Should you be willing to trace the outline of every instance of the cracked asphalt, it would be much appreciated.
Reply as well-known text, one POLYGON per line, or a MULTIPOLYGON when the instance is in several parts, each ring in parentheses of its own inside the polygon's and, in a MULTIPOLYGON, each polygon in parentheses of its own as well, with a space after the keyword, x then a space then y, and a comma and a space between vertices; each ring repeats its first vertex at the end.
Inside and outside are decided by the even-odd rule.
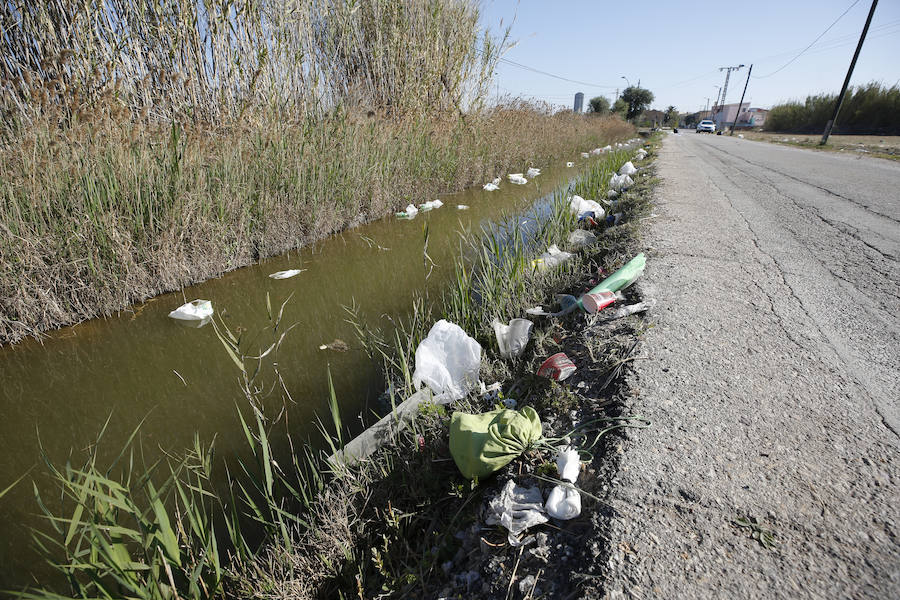
POLYGON ((900 163, 792 148, 722 136, 704 136, 691 133, 666 137, 658 162, 657 218, 650 220, 648 269, 640 282, 643 294, 659 302, 629 381, 636 393, 628 410, 650 417, 654 427, 629 432, 621 445, 621 462, 608 501, 618 512, 607 525, 611 553, 600 592, 611 598, 900 598, 900 244, 900 163))

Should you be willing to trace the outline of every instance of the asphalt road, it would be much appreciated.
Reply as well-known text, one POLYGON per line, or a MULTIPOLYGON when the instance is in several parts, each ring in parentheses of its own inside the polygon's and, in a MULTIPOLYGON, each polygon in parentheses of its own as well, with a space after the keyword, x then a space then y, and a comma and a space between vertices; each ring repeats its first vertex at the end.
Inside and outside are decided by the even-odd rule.
POLYGON ((658 299, 654 326, 647 334, 630 383, 639 390, 631 410, 652 418, 653 428, 629 433, 610 501, 620 512, 610 525, 612 551, 603 588, 610 598, 900 598, 900 177, 900 163, 687 132, 666 137, 658 162, 658 217, 650 222, 648 270, 640 283, 646 296, 658 299), (761 530, 771 535, 772 545, 759 541, 761 530))

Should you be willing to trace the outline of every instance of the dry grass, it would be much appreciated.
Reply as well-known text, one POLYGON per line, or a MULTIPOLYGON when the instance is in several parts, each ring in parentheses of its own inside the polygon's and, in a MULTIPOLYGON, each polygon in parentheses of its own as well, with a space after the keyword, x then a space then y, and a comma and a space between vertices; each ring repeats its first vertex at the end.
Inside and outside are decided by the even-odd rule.
POLYGON ((900 160, 900 136, 870 135, 830 135, 828 144, 823 147, 818 145, 821 140, 821 133, 813 135, 764 132, 735 132, 742 134, 747 139, 792 145, 808 148, 849 153, 857 153, 896 160, 900 160))

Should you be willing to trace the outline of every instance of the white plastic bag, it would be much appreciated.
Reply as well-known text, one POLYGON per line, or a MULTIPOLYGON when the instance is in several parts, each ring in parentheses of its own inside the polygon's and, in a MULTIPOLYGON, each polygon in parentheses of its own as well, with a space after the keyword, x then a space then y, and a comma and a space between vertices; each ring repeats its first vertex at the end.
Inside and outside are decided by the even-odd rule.
POLYGON ((535 167, 530 167, 526 172, 526 177, 531 178, 535 177, 541 174, 540 169, 534 168, 535 167))
POLYGON ((415 353, 415 369, 412 380, 417 389, 426 384, 435 394, 434 400, 442 405, 462 398, 477 384, 481 361, 481 348, 477 341, 467 335, 458 325, 442 319, 434 324, 427 336, 418 346, 415 353))
POLYGON ((590 154, 587 152, 581 152, 581 157, 587 159, 585 158, 589 158, 590 154))
POLYGON ((563 446, 557 449, 556 463, 559 475, 561 479, 574 483, 579 475, 581 463, 578 451, 569 446, 563 446))
POLYGON ((605 152, 613 150, 611 145, 607 145, 601 149, 600 148, 601 152, 605 152))
POLYGON ((545 504, 545 509, 548 514, 553 517, 562 520, 569 520, 575 518, 581 514, 581 499, 580 494, 577 490, 570 488, 557 485, 553 488, 545 504))
POLYGON ((495 333, 500 353, 503 358, 517 358, 523 353, 528 343, 533 324, 529 319, 515 318, 510 321, 509 325, 504 324, 495 319, 492 323, 495 333))
POLYGON ((596 235, 589 231, 581 229, 576 229, 569 234, 568 238, 568 242, 571 247, 577 250, 596 243, 597 239, 596 235))
POLYGON ((419 211, 418 212, 418 208, 412 204, 408 204, 408 205, 405 210, 407 217, 411 219, 415 217, 419 211))
POLYGON ((527 179, 520 173, 515 173, 507 175, 508 180, 513 184, 522 185, 527 184, 527 179))
POLYGON ((189 321, 199 321, 212 316, 214 311, 210 301, 201 299, 197 299, 187 303, 170 312, 168 316, 174 319, 189 321))
POLYGON ((638 171, 630 160, 620 167, 619 172, 618 170, 619 175, 624 175, 629 176, 634 174, 638 171))
POLYGON ((302 272, 306 269, 291 269, 289 270, 279 271, 269 275, 270 278, 278 280, 285 279, 293 277, 302 272))
POLYGON ((549 247, 547 251, 541 255, 536 259, 532 261, 532 266, 537 270, 543 272, 555 268, 571 258, 573 256, 571 253, 562 251, 554 244, 549 247))
POLYGON ((610 199, 614 199, 618 196, 618 192, 616 190, 610 189, 607 193, 607 198, 610 199))
POLYGON ((458 204, 457 207, 458 210, 468 210, 470 206, 462 204, 458 204))
POLYGON ((596 148, 590 151, 590 153, 593 155, 599 155, 605 150, 600 148, 596 148))
POLYGON ((419 209, 423 211, 427 211, 438 208, 443 207, 443 203, 437 199, 432 201, 428 201, 420 205, 419 204, 419 209))
POLYGON ((584 213, 593 211, 595 214, 595 219, 600 219, 604 217, 605 212, 602 206, 594 200, 587 200, 577 195, 573 195, 569 200, 570 211, 575 214, 579 215, 584 213))
POLYGON ((537 486, 528 488, 516 485, 515 480, 509 480, 499 495, 494 498, 489 502, 486 523, 490 525, 500 524, 508 530, 508 540, 511 546, 518 547, 533 540, 529 537, 523 539, 519 536, 529 528, 547 522, 547 518, 544 513, 543 498, 540 490, 537 486))
POLYGON ((626 190, 629 187, 634 183, 630 176, 622 174, 624 175, 612 175, 609 184, 609 188, 618 191, 626 190))
POLYGON ((486 191, 495 191, 499 189, 499 185, 495 183, 491 182, 484 185, 483 188, 486 191))

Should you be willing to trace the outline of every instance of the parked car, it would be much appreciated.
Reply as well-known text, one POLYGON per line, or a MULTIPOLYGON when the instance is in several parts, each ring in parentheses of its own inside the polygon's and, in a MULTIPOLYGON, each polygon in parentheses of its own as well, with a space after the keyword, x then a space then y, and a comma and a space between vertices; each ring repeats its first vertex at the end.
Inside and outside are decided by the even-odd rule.
POLYGON ((716 129, 715 123, 711 120, 703 120, 698 123, 696 130, 697 133, 706 132, 711 133, 715 133, 716 129))

